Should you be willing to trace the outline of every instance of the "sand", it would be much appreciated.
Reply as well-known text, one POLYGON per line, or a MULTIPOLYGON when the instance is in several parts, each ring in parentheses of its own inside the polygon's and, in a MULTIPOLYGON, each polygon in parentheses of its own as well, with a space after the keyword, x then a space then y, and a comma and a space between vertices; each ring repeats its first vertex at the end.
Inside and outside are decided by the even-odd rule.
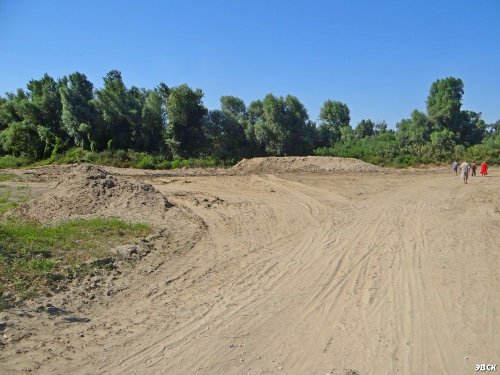
POLYGON ((244 159, 231 168, 232 171, 251 173, 283 173, 298 172, 300 173, 313 172, 380 172, 384 170, 383 168, 352 158, 329 157, 308 156, 304 157, 264 157, 248 159, 244 159))
POLYGON ((138 181, 134 181, 118 176, 113 176, 102 167, 86 164, 82 164, 64 172, 59 176, 57 185, 42 196, 27 203, 11 212, 15 215, 21 215, 27 219, 43 223, 59 222, 69 218, 107 217, 112 216, 123 218, 132 221, 154 222, 165 218, 166 211, 173 206, 164 196, 151 185, 138 181))
MULTIPOLYGON (((343 374, 474 374, 475 363, 498 363, 500 343, 500 256, 500 178, 495 167, 488 178, 474 177, 467 186, 445 168, 399 171, 357 163, 331 159, 315 173, 315 167, 282 167, 296 162, 261 160, 245 161, 231 171, 169 175, 160 171, 105 170, 120 183, 150 185, 152 194, 169 202, 166 217, 155 216, 159 231, 145 242, 152 251, 132 265, 126 263, 107 277, 89 279, 56 296, 30 301, 0 314, 0 328, 5 336, 0 349, 0 374, 343 374)), ((60 176, 85 173, 61 167, 60 176)), ((116 210, 105 211, 108 215, 125 212, 119 203, 116 210)), ((62 188, 56 180, 46 195, 62 188)), ((47 184, 43 171, 35 170, 40 180, 47 184)), ((26 171, 36 185, 35 171, 26 171)), ((306 159, 303 165, 320 163, 306 159)), ((124 201, 136 198, 129 192, 124 201)), ((150 207, 142 215, 146 222, 150 207)))

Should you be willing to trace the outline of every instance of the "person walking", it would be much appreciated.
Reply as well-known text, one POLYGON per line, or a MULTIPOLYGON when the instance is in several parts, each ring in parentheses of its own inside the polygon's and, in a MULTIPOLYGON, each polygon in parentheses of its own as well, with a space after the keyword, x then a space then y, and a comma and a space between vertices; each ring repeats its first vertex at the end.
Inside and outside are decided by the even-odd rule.
POLYGON ((468 182, 468 176, 470 168, 470 166, 467 162, 466 159, 460 166, 461 171, 461 175, 465 184, 469 183, 468 182))
POLYGON ((476 176, 476 165, 475 161, 473 161, 470 166, 471 168, 471 176, 476 176))
POLYGON ((458 174, 458 167, 459 165, 457 160, 456 160, 451 164, 453 165, 451 165, 455 175, 456 177, 458 174))
POLYGON ((482 177, 485 177, 486 176, 488 171, 488 167, 486 163, 486 161, 482 161, 484 162, 481 164, 481 168, 480 175, 481 173, 482 177))

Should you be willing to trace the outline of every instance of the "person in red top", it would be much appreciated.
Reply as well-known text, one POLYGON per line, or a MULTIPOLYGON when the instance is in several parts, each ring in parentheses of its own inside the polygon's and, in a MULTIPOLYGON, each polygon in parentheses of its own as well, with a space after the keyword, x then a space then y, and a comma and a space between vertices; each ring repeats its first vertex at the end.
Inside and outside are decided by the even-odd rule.
POLYGON ((487 175, 488 165, 487 167, 486 161, 482 161, 484 162, 481 164, 481 168, 480 175, 481 173, 482 177, 485 177, 487 175))

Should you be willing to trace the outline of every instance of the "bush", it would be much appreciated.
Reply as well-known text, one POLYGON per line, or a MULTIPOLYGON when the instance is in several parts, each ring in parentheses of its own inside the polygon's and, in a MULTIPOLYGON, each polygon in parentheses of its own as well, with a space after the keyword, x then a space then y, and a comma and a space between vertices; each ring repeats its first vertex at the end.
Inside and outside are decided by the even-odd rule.
POLYGON ((146 169, 155 169, 156 167, 154 157, 150 155, 146 154, 142 156, 142 158, 137 161, 134 166, 135 168, 146 169))
POLYGON ((214 157, 210 156, 199 158, 191 158, 187 159, 175 158, 172 160, 167 160, 163 155, 156 155, 130 150, 107 150, 96 152, 89 151, 79 147, 74 147, 61 154, 54 154, 49 158, 32 163, 28 160, 24 158, 7 155, 0 158, 0 168, 16 168, 28 165, 38 166, 52 164, 63 164, 88 163, 118 167, 124 168, 128 167, 144 169, 164 169, 187 168, 203 168, 221 166, 221 167, 233 165, 240 160, 233 159, 227 160, 220 160, 214 157))
POLYGON ((172 169, 171 162, 167 160, 162 160, 156 165, 156 169, 172 169))
POLYGON ((465 150, 464 157, 468 160, 474 160, 477 162, 481 161, 486 160, 488 164, 500 164, 500 132, 499 134, 488 136, 490 137, 485 138, 481 144, 475 145, 470 147, 465 150))
POLYGON ((402 149, 400 143, 392 133, 385 133, 376 136, 359 139, 352 139, 337 143, 333 147, 327 148, 322 148, 314 150, 315 155, 322 156, 330 156, 347 157, 360 159, 373 164, 388 166, 398 166, 396 167, 406 166, 403 158, 396 161, 396 158, 402 156, 402 149))
POLYGON ((0 168, 18 168, 26 165, 29 163, 28 160, 22 157, 18 157, 10 155, 7 155, 0 157, 0 168))
POLYGON ((0 145, 3 150, 12 154, 13 155, 23 157, 29 160, 34 161, 43 156, 44 148, 44 143, 40 137, 37 126, 26 120, 23 121, 11 123, 6 129, 0 132, 0 145))

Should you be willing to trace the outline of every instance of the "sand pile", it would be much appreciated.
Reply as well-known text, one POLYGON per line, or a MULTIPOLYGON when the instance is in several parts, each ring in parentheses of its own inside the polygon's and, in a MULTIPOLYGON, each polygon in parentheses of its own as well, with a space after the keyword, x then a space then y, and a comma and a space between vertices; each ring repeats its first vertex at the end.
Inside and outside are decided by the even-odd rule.
POLYGON ((102 168, 94 165, 83 164, 74 166, 61 176, 59 183, 52 189, 40 197, 21 206, 15 212, 29 219, 41 222, 52 222, 70 218, 95 217, 118 217, 134 221, 149 222, 164 218, 165 213, 172 204, 158 191, 152 185, 112 175, 102 168))
POLYGON ((264 157, 248 159, 244 159, 231 168, 235 171, 254 173, 278 173, 301 172, 333 172, 337 171, 348 172, 381 172, 383 168, 364 162, 360 160, 351 158, 329 157, 308 156, 306 157, 264 157))

